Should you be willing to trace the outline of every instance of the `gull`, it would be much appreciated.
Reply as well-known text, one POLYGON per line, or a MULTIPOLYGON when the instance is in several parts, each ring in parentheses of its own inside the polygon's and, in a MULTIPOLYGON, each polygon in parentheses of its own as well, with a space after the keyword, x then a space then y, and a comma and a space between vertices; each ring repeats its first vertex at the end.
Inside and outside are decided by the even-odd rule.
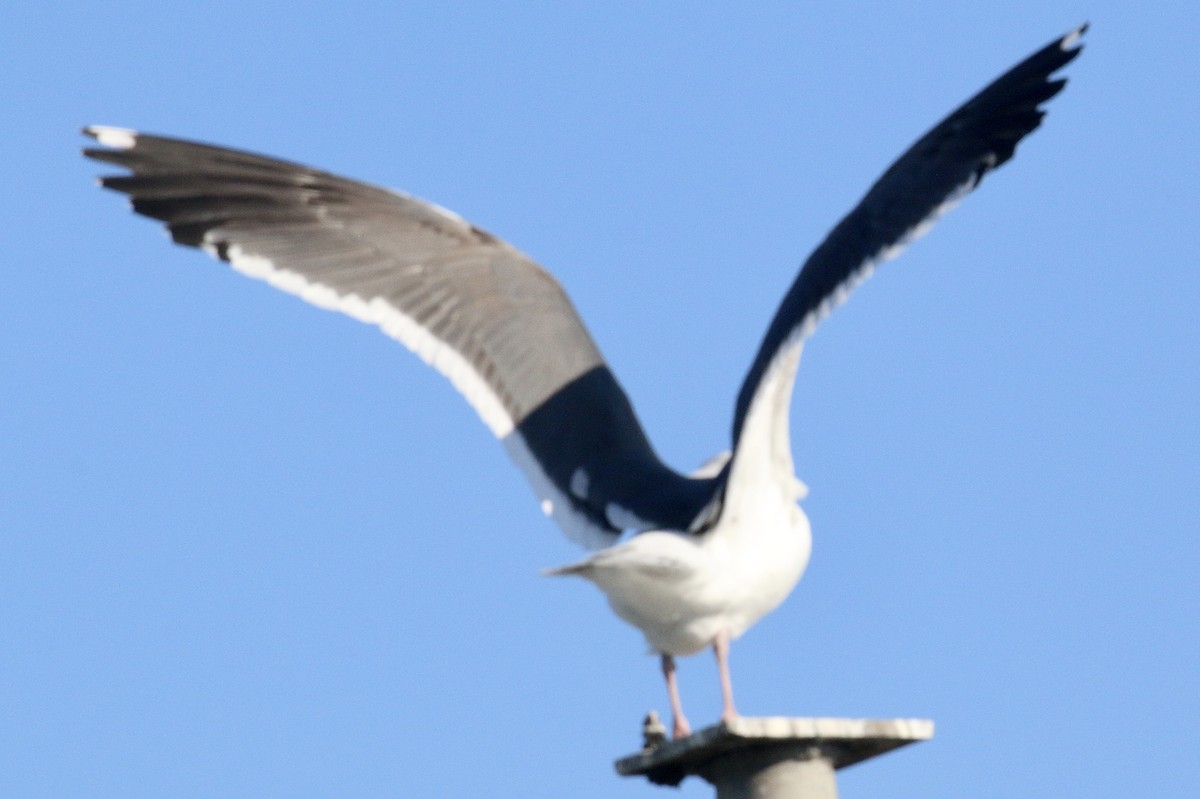
POLYGON ((231 149, 113 127, 93 126, 83 129, 101 145, 83 150, 87 157, 128 170, 99 180, 104 187, 128 195, 134 212, 164 222, 175 243, 201 249, 238 271, 316 304, 377 326, 451 380, 529 480, 544 512, 572 539, 594 551, 584 560, 546 572, 583 577, 601 588, 616 615, 638 628, 661 659, 677 739, 691 733, 679 699, 675 659, 712 647, 719 667, 723 722, 737 718, 728 664, 729 645, 790 594, 809 562, 810 526, 798 503, 807 491, 795 474, 788 429, 791 394, 803 344, 819 322, 883 262, 895 256, 1013 155, 1017 143, 1041 124, 1046 104, 1067 82, 1051 76, 1078 55, 1085 25, 1050 43, 1013 67, 933 127, 893 163, 807 259, 777 310, 740 387, 733 414, 731 448, 695 473, 681 474, 659 460, 628 399, 558 281, 520 250, 434 203, 302 165, 231 149))

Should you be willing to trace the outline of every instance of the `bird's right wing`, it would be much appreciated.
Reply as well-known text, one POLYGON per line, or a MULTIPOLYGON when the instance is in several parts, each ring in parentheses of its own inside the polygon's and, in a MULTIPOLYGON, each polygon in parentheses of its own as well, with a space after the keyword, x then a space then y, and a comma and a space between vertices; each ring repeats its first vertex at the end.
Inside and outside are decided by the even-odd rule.
POLYGON ((1040 106, 1061 91, 1067 80, 1049 78, 1081 52, 1077 43, 1086 29, 1085 25, 1042 48, 1009 70, 931 129, 888 168, 854 209, 844 217, 807 260, 774 317, 738 395, 733 427, 735 450, 758 391, 772 382, 765 378, 777 367, 794 369, 794 345, 806 338, 823 318, 867 278, 879 263, 895 256, 910 242, 926 232, 939 218, 979 184, 984 175, 1008 161, 1019 141, 1038 127, 1045 113, 1040 106))

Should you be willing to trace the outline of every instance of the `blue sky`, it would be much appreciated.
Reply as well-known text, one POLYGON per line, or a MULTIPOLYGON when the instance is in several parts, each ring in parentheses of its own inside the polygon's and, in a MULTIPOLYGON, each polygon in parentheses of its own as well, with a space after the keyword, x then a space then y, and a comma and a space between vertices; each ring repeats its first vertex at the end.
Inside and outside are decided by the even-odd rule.
MULTIPOLYGON (((882 270, 820 328, 804 354, 793 411, 794 451, 816 540, 810 569, 791 599, 732 648, 739 708, 747 714, 934 718, 936 739, 842 774, 842 797, 1196 795, 1198 626, 1200 390, 1196 203, 1200 12, 1188 3, 923 3, 917 11, 884 4, 280 3, 181 6, 117 1, 4 4, 0 76, 7 188, 0 196, 5 262, 0 320, 0 796, 649 796, 656 789, 614 776, 610 761, 637 748, 641 714, 667 704, 655 662, 587 584, 539 578, 538 570, 576 557, 483 426, 443 379, 375 330, 288 297, 179 247, 92 183, 98 168, 77 156, 82 124, 121 125, 255 149, 412 192, 453 209, 536 257, 564 282, 665 458, 687 470, 726 446, 734 394, 775 305, 807 252, 913 138, 1019 58, 1086 19, 1094 28, 1043 128, 928 236, 882 270)), ((682 691, 693 723, 716 720, 720 701, 710 657, 682 662, 682 691)), ((679 796, 711 795, 694 781, 679 796)))

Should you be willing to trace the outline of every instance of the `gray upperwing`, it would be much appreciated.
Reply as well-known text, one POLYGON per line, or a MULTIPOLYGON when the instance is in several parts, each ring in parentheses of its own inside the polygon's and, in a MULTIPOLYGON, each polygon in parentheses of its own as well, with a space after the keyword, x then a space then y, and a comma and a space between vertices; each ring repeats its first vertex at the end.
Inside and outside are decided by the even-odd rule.
POLYGON ((544 502, 560 508, 553 516, 572 537, 593 545, 612 541, 621 531, 620 508, 653 525, 673 520, 678 502, 660 497, 694 493, 690 482, 664 466, 653 453, 627 399, 558 282, 524 254, 450 212, 422 200, 293 163, 214 146, 98 126, 85 131, 106 147, 85 150, 86 156, 126 168, 131 174, 102 177, 103 186, 129 195, 134 211, 165 223, 177 243, 202 248, 240 271, 325 308, 337 310, 378 326, 418 354, 453 382, 518 462, 544 502), (584 398, 578 386, 599 386, 591 374, 609 375, 601 390, 584 398), (585 473, 590 484, 587 492, 572 491, 572 477, 578 490, 585 473), (630 485, 630 474, 647 477, 636 491, 630 485))

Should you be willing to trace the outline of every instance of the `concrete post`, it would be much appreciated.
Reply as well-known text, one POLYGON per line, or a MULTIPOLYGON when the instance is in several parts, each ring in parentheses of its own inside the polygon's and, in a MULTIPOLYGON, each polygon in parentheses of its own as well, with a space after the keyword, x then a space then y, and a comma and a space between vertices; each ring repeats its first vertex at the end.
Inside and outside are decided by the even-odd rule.
POLYGON ((837 799, 835 771, 911 743, 933 737, 932 721, 915 719, 873 720, 810 718, 740 718, 706 728, 678 741, 664 741, 656 716, 648 717, 644 733, 648 744, 642 752, 616 761, 617 772, 626 776, 644 776, 657 785, 678 785, 687 775, 696 774, 715 786, 718 799, 837 799))

